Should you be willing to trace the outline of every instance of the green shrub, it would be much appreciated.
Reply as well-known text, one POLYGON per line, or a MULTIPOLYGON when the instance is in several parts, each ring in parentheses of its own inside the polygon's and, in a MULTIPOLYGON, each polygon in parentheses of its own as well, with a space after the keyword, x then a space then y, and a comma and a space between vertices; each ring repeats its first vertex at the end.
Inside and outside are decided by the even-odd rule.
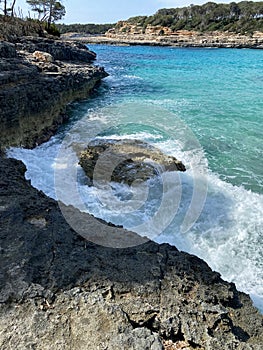
POLYGON ((60 32, 56 25, 53 23, 50 24, 50 26, 48 26, 48 23, 45 23, 45 30, 46 30, 48 34, 55 36, 60 37, 60 32))

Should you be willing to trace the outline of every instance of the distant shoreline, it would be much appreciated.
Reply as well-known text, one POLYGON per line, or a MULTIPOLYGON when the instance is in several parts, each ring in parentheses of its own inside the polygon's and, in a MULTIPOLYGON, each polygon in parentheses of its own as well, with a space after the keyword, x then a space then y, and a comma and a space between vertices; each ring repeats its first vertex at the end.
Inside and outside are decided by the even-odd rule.
POLYGON ((180 47, 218 48, 240 48, 263 49, 263 33, 259 32, 255 32, 252 36, 231 33, 217 32, 206 33, 182 31, 179 31, 173 35, 142 35, 128 34, 124 35, 118 34, 108 35, 89 35, 74 33, 68 33, 63 35, 61 39, 79 41, 88 44, 125 45, 123 46, 136 45, 163 46, 180 47))

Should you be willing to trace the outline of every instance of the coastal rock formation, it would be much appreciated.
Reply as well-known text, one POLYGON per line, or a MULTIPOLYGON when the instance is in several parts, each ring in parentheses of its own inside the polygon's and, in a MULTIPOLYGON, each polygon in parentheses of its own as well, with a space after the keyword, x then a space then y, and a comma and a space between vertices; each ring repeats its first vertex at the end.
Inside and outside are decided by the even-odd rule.
POLYGON ((98 139, 91 142, 85 150, 80 153, 79 162, 81 166, 91 181, 93 178, 94 170, 96 165, 96 180, 105 180, 117 182, 123 182, 130 185, 136 180, 140 180, 145 181, 155 175, 157 175, 164 171, 186 171, 185 167, 181 161, 179 161, 174 157, 166 155, 158 149, 143 141, 137 140, 112 140, 98 139))
MULTIPOLYGON (((113 29, 109 31, 103 36, 78 36, 77 39, 83 42, 90 43, 120 45, 141 45, 162 46, 185 47, 198 47, 233 48, 248 48, 263 49, 263 32, 256 32, 252 35, 247 35, 223 32, 216 31, 205 33, 193 31, 181 30, 172 33, 164 28, 158 27, 153 29, 149 28, 146 33, 141 33, 135 29, 125 32, 123 32, 119 29, 113 29)), ((70 35, 65 34, 64 37, 70 40, 70 35)), ((76 36, 73 37, 76 41, 76 36)))
MULTIPOLYGON (((1 350, 18 349, 55 350, 84 350, 88 349, 135 350, 213 349, 218 350, 240 349, 260 350, 263 342, 262 316, 252 305, 250 298, 245 294, 237 291, 234 284, 223 281, 218 273, 212 271, 204 261, 192 255, 182 252, 167 244, 160 245, 149 241, 134 247, 122 249, 108 248, 90 243, 73 231, 62 215, 57 203, 32 187, 24 178, 25 166, 18 160, 1 158, 0 165, 0 243, 0 346, 1 350)), ((99 234, 108 227, 108 235, 113 237, 117 231, 129 237, 129 232, 113 226, 84 213, 79 213, 88 223, 85 230, 99 234)))
POLYGON ((93 52, 87 49, 86 45, 82 44, 78 42, 70 42, 58 40, 59 39, 31 37, 21 37, 16 39, 15 43, 17 50, 26 51, 30 53, 34 53, 36 51, 47 52, 53 56, 54 60, 65 61, 74 61, 86 63, 94 61, 96 58, 96 54, 93 52))
POLYGON ((13 145, 19 145, 27 147, 32 147, 50 138, 59 126, 66 118, 64 112, 66 105, 74 100, 87 97, 91 91, 107 74, 102 68, 93 66, 89 63, 94 60, 96 56, 93 52, 89 51, 85 45, 72 43, 65 43, 57 40, 36 38, 20 38, 16 43, 0 42, 0 121, 1 125, 0 136, 0 148, 13 145), (42 56, 47 58, 40 59, 40 55, 35 52, 40 51, 42 56))

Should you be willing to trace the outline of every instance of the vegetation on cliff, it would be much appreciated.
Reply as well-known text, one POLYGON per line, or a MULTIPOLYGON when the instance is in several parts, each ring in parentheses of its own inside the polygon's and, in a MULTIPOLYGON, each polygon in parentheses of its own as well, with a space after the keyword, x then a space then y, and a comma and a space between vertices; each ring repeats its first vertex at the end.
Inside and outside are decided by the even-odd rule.
POLYGON ((180 30, 193 30, 202 32, 221 31, 225 31, 244 34, 259 31, 263 32, 263 1, 259 2, 247 1, 243 1, 238 3, 234 2, 227 4, 219 4, 212 2, 208 2, 203 5, 191 5, 186 7, 165 9, 158 10, 154 15, 148 16, 140 16, 132 17, 125 21, 120 21, 116 24, 58 24, 58 28, 62 34, 72 32, 86 34, 104 34, 113 27, 117 30, 124 33, 132 33, 131 26, 136 27, 140 33, 147 33, 147 29, 152 28, 158 28, 160 34, 165 34, 167 30, 161 27, 168 29, 171 33, 180 30))
POLYGON ((103 34, 111 28, 115 26, 115 24, 94 24, 90 23, 86 24, 82 24, 76 23, 78 24, 68 24, 70 25, 62 24, 58 24, 57 26, 59 29, 61 34, 67 33, 70 32, 80 33, 89 34, 103 34))
POLYGON ((0 40, 1 38, 1 34, 7 34, 7 32, 10 28, 10 24, 13 26, 11 32, 14 32, 14 35, 28 35, 28 32, 32 31, 43 37, 43 31, 45 31, 52 35, 59 36, 60 34, 55 24, 55 22, 61 19, 65 16, 66 13, 65 6, 59 2, 55 0, 25 0, 28 4, 33 12, 37 13, 37 18, 32 19, 30 15, 25 19, 20 8, 18 8, 19 15, 17 14, 15 6, 16 4, 16 0, 12 0, 12 4, 8 4, 8 0, 0 0, 0 11, 2 11, 3 15, 0 15, 0 24, 5 27, 0 28, 0 40), (20 30, 20 34, 15 34, 19 32, 20 30))
POLYGON ((26 1, 31 7, 32 11, 33 11, 38 14, 38 19, 43 22, 46 22, 48 30, 51 26, 51 24, 65 16, 66 13, 65 6, 63 5, 59 2, 55 0, 26 0, 26 1))
MULTIPOLYGON (((205 32, 208 31, 227 31, 245 33, 250 33, 256 31, 263 31, 263 2, 243 1, 238 3, 232 2, 229 4, 218 4, 213 2, 209 2, 203 5, 192 5, 180 8, 162 9, 158 10, 157 13, 151 16, 141 16, 133 17, 125 21, 126 24, 134 25, 141 27, 145 30, 149 26, 154 26, 168 27, 171 31, 184 30, 193 30, 205 32)), ((125 31, 124 21, 119 21, 116 27, 125 31)))
POLYGON ((44 35, 44 27, 42 23, 38 21, 30 20, 23 20, 15 17, 9 16, 0 15, 0 40, 13 41, 15 38, 23 36, 38 36, 43 37, 44 35))

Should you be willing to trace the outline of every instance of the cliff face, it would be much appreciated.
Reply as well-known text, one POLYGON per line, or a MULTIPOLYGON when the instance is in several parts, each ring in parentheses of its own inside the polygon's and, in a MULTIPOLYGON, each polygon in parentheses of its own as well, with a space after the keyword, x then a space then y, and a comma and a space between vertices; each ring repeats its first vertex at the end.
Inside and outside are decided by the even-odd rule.
MULTIPOLYGON (((122 249, 107 248, 90 243, 73 231, 64 219, 56 202, 30 186, 29 182, 24 179, 25 166, 19 161, 11 159, 1 159, 0 166, 0 241, 0 348, 4 350, 15 349, 64 350, 109 349, 113 350, 210 349, 216 350, 243 349, 260 349, 263 342, 262 317, 253 306, 248 296, 237 291, 234 285, 223 281, 218 273, 212 271, 204 261, 192 255, 182 252, 166 244, 159 245, 149 241, 135 247, 122 249)), ((87 234, 99 235, 106 230, 108 235, 113 238, 119 234, 132 238, 135 234, 106 224, 87 214, 79 213, 79 218, 87 223, 87 234)), ((76 211, 73 207, 67 209, 76 211)))
POLYGON ((108 75, 102 68, 92 66, 91 63, 97 55, 87 49, 85 45, 73 43, 67 43, 56 40, 41 38, 28 37, 17 39, 15 44, 0 41, 0 121, 1 125, 0 136, 0 144, 2 148, 7 146, 18 145, 29 147, 33 147, 37 144, 46 140, 55 132, 57 128, 65 119, 63 112, 67 104, 74 100, 87 97, 91 91, 101 79, 108 75))
POLYGON ((123 22, 123 27, 119 27, 109 30, 104 37, 94 37, 86 38, 87 42, 115 43, 145 45, 171 46, 184 47, 214 47, 221 48, 219 47, 234 48, 254 48, 263 49, 263 32, 256 32, 252 35, 245 35, 218 31, 202 33, 196 31, 180 30, 173 32, 167 27, 155 26, 149 26, 145 29, 123 22))
MULTIPOLYGON (((194 30, 180 30, 172 31, 171 28, 158 25, 154 26, 152 25, 142 26, 142 25, 125 21, 119 21, 115 27, 107 31, 104 36, 84 36, 78 35, 78 40, 89 43, 117 44, 134 45, 151 45, 164 46, 187 47, 194 47, 239 48, 252 48, 263 49, 263 33, 259 31, 256 31, 252 34, 244 34, 218 31, 206 32, 201 32, 194 30)), ((71 35, 74 40, 74 34, 64 34, 65 38, 70 39, 71 35)))

